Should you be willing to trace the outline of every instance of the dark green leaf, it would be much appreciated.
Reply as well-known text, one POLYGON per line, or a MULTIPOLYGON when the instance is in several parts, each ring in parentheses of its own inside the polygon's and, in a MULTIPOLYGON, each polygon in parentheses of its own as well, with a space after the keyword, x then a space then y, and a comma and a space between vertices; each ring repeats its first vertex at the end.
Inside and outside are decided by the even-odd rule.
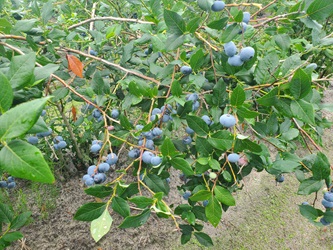
POLYGON ((150 189, 156 193, 157 192, 162 192, 166 195, 168 195, 169 191, 169 186, 164 182, 163 181, 159 176, 153 174, 149 174, 145 176, 144 180, 146 184, 150 189))
POLYGON ((193 170, 190 165, 185 159, 177 157, 175 157, 171 159, 170 162, 174 168, 179 170, 183 172, 185 175, 189 176, 194 174, 193 170))
POLYGON ((317 219, 319 215, 317 209, 316 209, 313 207, 309 205, 301 205, 299 206, 300 210, 300 213, 306 218, 311 221, 313 221, 317 219))
POLYGON ((12 104, 14 95, 13 94, 12 88, 8 80, 5 75, 3 75, 0 71, 0 87, 1 91, 0 100, 0 111, 2 114, 10 108, 12 104))
POLYGON ((300 165, 300 163, 296 161, 286 160, 281 159, 274 161, 272 166, 267 170, 269 173, 273 174, 290 173, 295 171, 300 165))
POLYGON ((290 105, 291 110, 294 116, 300 120, 306 123, 308 123, 312 125, 315 125, 314 114, 314 108, 312 104, 305 101, 301 99, 302 100, 293 100, 290 105))
POLYGON ((243 104, 246 98, 245 96, 245 92, 241 86, 239 85, 237 85, 237 86, 232 92, 230 100, 230 104, 233 106, 239 106, 243 104))
POLYGON ((197 30, 200 24, 201 19, 200 17, 196 17, 192 19, 191 19, 187 25, 186 29, 187 29, 188 32, 193 33, 197 30))
POLYGON ((15 217, 13 221, 11 223, 10 228, 13 229, 18 229, 25 225, 29 218, 30 218, 31 214, 30 210, 29 212, 24 212, 15 217))
POLYGON ((169 30, 169 32, 177 35, 181 35, 185 33, 186 31, 186 27, 185 23, 183 19, 178 13, 165 9, 164 10, 164 19, 167 26, 169 30))
POLYGON ((163 142, 163 144, 162 144, 160 149, 163 156, 167 156, 172 157, 176 155, 177 155, 176 149, 173 143, 170 138, 166 137, 165 138, 163 142))
POLYGON ((221 39, 220 37, 221 42, 226 43, 232 41, 238 34, 240 30, 240 26, 236 23, 234 23, 226 28, 226 29, 222 34, 221 39))
POLYGON ((332 1, 322 0, 314 0, 310 5, 307 10, 307 13, 310 17, 311 18, 318 21, 325 20, 330 16, 333 14, 333 3, 332 1))
POLYGON ((224 189, 226 188, 220 186, 216 186, 214 190, 214 193, 217 200, 222 203, 228 206, 235 206, 235 200, 234 198, 228 189, 224 189))
POLYGON ((319 191, 322 187, 323 185, 323 181, 319 180, 309 179, 304 179, 306 180, 302 181, 299 187, 298 192, 299 195, 308 195, 314 192, 315 192, 319 191))
POLYGON ((257 98, 257 102, 261 105, 266 106, 271 106, 277 102, 278 96, 277 96, 279 91, 278 87, 273 88, 270 92, 258 99, 257 98))
POLYGON ((119 118, 120 122, 120 124, 124 129, 128 130, 132 129, 132 125, 128 119, 124 114, 120 114, 119 118))
POLYGON ((48 2, 43 5, 41 14, 43 23, 45 24, 52 18, 53 10, 53 2, 54 1, 50 0, 48 2))
POLYGON ((92 186, 88 188, 87 187, 84 191, 86 194, 94 196, 94 197, 103 198, 111 195, 113 191, 114 190, 110 187, 99 185, 95 185, 97 186, 92 186))
POLYGON ((258 84, 270 83, 276 80, 274 79, 277 79, 273 76, 278 67, 279 63, 279 58, 276 53, 277 52, 273 52, 266 54, 266 55, 261 61, 260 59, 257 66, 255 69, 254 73, 255 79, 258 84))
POLYGON ((209 200, 208 204, 205 208, 205 213, 208 220, 214 227, 217 227, 221 219, 222 215, 222 210, 221 205, 217 199, 213 196, 211 196, 209 200))
POLYGON ((212 240, 209 235, 206 234, 202 232, 194 232, 194 235, 201 245, 206 246, 204 247, 209 247, 213 246, 213 244, 212 240))
POLYGON ((311 77, 301 69, 298 69, 295 73, 290 83, 290 91, 294 98, 296 99, 300 99, 306 96, 311 90, 311 77))
POLYGON ((106 85, 99 71, 96 71, 91 82, 91 86, 95 94, 100 95, 104 95, 109 93, 109 86, 106 85))
POLYGON ((197 136, 196 139, 196 144, 195 146, 197 151, 200 156, 206 156, 210 155, 213 149, 213 146, 208 142, 206 138, 201 137, 197 136))
POLYGON ((232 146, 234 138, 230 132, 226 130, 222 130, 210 135, 212 136, 208 138, 209 145, 210 144, 215 148, 221 150, 229 150, 232 146))
POLYGON ((199 69, 203 64, 205 62, 204 59, 204 54, 202 50, 203 49, 199 49, 196 53, 191 56, 190 60, 190 64, 193 71, 195 71, 199 69))
POLYGON ((7 204, 1 203, 0 204, 0 222, 9 223, 13 220, 13 214, 10 208, 7 204))
POLYGON ((29 131, 27 131, 27 134, 34 134, 42 132, 45 132, 49 130, 49 129, 46 124, 43 118, 41 117, 39 117, 37 121, 29 131))
POLYGON ((208 200, 212 195, 212 193, 210 191, 206 190, 200 190, 189 198, 191 199, 189 200, 196 201, 201 201, 208 200))
POLYGON ((23 234, 20 232, 10 232, 6 233, 5 235, 3 235, 2 239, 5 241, 9 242, 13 242, 18 240, 22 238, 23 238, 23 234))
POLYGON ((129 201, 135 203, 138 208, 142 208, 143 209, 149 206, 150 206, 154 203, 154 199, 143 196, 136 196, 134 197, 129 199, 129 201))
POLYGON ((128 204, 125 200, 117 196, 112 199, 112 205, 111 205, 113 210, 118 213, 123 217, 126 217, 130 215, 130 208, 128 204))
POLYGON ((75 214, 74 217, 75 220, 84 221, 92 221, 96 219, 102 215, 106 208, 106 203, 102 202, 104 203, 89 203, 85 204, 78 209, 75 214))
POLYGON ((311 169, 313 174, 313 179, 318 180, 323 180, 330 176, 331 171, 330 168, 330 164, 328 159, 324 153, 319 152, 316 157, 311 169))
POLYGON ((133 216, 126 217, 123 222, 119 225, 119 228, 124 228, 139 227, 146 223, 151 213, 149 209, 145 209, 141 214, 133 216))
POLYGON ((208 125, 199 117, 191 115, 187 115, 186 118, 188 126, 195 131, 196 134, 200 136, 206 136, 209 130, 208 125))
POLYGON ((171 87, 171 91, 172 95, 179 97, 182 93, 182 88, 179 82, 180 81, 175 80, 175 82, 174 80, 171 87))
POLYGON ((212 29, 221 30, 225 27, 228 21, 228 17, 225 17, 221 18, 221 19, 210 22, 207 26, 212 29))

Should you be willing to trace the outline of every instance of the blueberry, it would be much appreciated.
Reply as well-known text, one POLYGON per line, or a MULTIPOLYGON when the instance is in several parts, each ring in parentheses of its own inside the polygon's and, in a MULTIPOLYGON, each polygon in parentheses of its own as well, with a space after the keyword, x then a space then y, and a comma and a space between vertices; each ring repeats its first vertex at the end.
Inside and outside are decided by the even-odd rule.
POLYGON ((188 199, 191 195, 191 191, 187 191, 183 194, 183 198, 186 200, 188 200, 188 199))
POLYGON ((98 153, 100 151, 101 147, 99 144, 93 144, 90 149, 91 152, 94 153, 98 153))
POLYGON ((154 150, 155 149, 154 145, 154 141, 152 140, 146 140, 145 147, 149 149, 154 150))
POLYGON ((331 224, 331 222, 328 222, 323 216, 320 220, 320 223, 321 221, 322 225, 327 226, 331 224))
POLYGON ((302 205, 310 205, 309 202, 302 202, 302 205))
POLYGON ((162 113, 161 109, 157 108, 155 108, 153 109, 151 114, 154 115, 161 114, 162 113))
POLYGON ((166 178, 166 182, 169 183, 170 183, 170 178, 168 178, 170 177, 166 178))
POLYGON ((46 114, 46 110, 43 110, 41 114, 41 116, 45 116, 46 114))
POLYGON ((143 135, 146 139, 150 140, 153 139, 154 136, 153 135, 152 131, 146 131, 148 132, 144 132, 143 135))
POLYGON ((243 22, 240 24, 241 28, 239 32, 239 34, 241 34, 245 32, 247 28, 247 24, 244 22, 243 22))
POLYGON ((97 52, 92 49, 90 49, 89 54, 90 52, 90 55, 96 56, 99 54, 97 52))
POLYGON ((235 55, 233 56, 228 58, 228 61, 227 61, 229 65, 234 66, 242 66, 244 62, 245 61, 242 61, 239 55, 235 55))
POLYGON ((144 141, 143 139, 138 141, 138 146, 142 146, 144 141))
POLYGON ((16 183, 13 181, 14 182, 9 182, 7 186, 8 189, 11 189, 16 187, 16 183))
POLYGON ((189 101, 194 101, 198 100, 199 97, 197 93, 193 93, 191 94, 190 94, 185 98, 189 101))
POLYGON ((9 183, 14 182, 14 177, 10 176, 7 178, 7 182, 9 183))
POLYGON ((100 118, 102 116, 101 112, 97 109, 94 109, 92 113, 92 116, 96 119, 100 118))
POLYGON ((53 140, 54 143, 59 143, 60 141, 64 141, 63 137, 61 136, 56 136, 53 140))
POLYGON ((239 54, 241 60, 243 61, 247 61, 254 57, 255 51, 252 47, 244 47, 246 48, 242 48, 239 54))
POLYGON ((109 165, 113 165, 116 164, 118 160, 118 156, 114 153, 111 153, 107 155, 107 157, 106 161, 109 165))
POLYGON ((192 68, 188 66, 183 66, 180 68, 180 72, 185 75, 188 75, 192 73, 192 68))
POLYGON ((93 140, 92 143, 92 145, 97 144, 101 146, 103 145, 102 141, 98 140, 93 140))
POLYGON ((152 131, 153 136, 157 137, 155 136, 160 136, 163 132, 160 128, 156 127, 152 130, 152 131))
POLYGON ((209 126, 212 122, 209 116, 205 115, 204 115, 201 117, 204 122, 209 126))
POLYGON ((0 188, 6 188, 8 185, 6 181, 0 181, 0 188))
POLYGON ((60 149, 58 148, 58 144, 54 144, 53 146, 55 150, 56 150, 60 149))
POLYGON ((170 120, 170 116, 166 114, 164 114, 162 118, 162 122, 164 122, 164 123, 169 121, 170 120))
POLYGON ((229 162, 234 163, 238 162, 238 161, 240 158, 239 154, 235 153, 232 153, 227 156, 229 162))
POLYGON ((243 20, 242 21, 247 24, 249 23, 251 16, 249 12, 243 12, 243 20))
POLYGON ((158 156, 153 157, 151 159, 151 163, 153 166, 157 166, 161 164, 162 162, 162 158, 158 156))
POLYGON ((45 132, 41 132, 36 134, 38 138, 39 137, 40 139, 40 137, 44 137, 48 136, 52 134, 52 129, 50 128, 47 129, 49 130, 45 132))
POLYGON ((324 199, 322 201, 322 205, 326 208, 333 208, 333 202, 328 201, 324 199))
POLYGON ((57 145, 59 149, 62 149, 66 147, 67 145, 68 144, 64 141, 60 141, 57 145))
POLYGON ((128 157, 136 159, 137 158, 140 156, 140 150, 136 148, 131 150, 128 152, 128 157))
POLYGON ((91 186, 95 184, 94 179, 95 178, 89 177, 91 178, 87 178, 85 181, 85 185, 87 186, 91 186))
POLYGON ((38 144, 38 137, 36 136, 31 136, 27 138, 27 140, 30 144, 34 145, 38 144))
POLYGON ((182 140, 183 144, 188 145, 192 143, 192 138, 189 136, 186 137, 182 140))
POLYGON ((194 101, 192 105, 192 111, 195 111, 199 109, 200 105, 199 101, 194 101))
POLYGON ((96 166, 94 165, 90 165, 92 166, 89 166, 87 170, 87 174, 90 176, 93 176, 95 173, 96 166))
POLYGON ((312 63, 308 65, 305 67, 310 69, 313 70, 314 70, 318 67, 316 63, 312 63))
POLYGON ((331 192, 326 192, 324 195, 324 199, 330 202, 333 202, 333 193, 331 192))
POLYGON ((85 174, 82 178, 83 182, 87 181, 86 180, 91 178, 91 175, 87 174, 85 174))
POLYGON ((281 175, 279 175, 275 178, 276 182, 282 183, 282 181, 283 183, 285 179, 283 175, 279 174, 281 175))
POLYGON ((220 117, 220 121, 221 125, 223 125, 225 127, 229 128, 235 125, 236 123, 236 119, 233 115, 229 114, 225 114, 220 117))
POLYGON ((231 41, 225 44, 224 45, 224 50, 226 54, 228 57, 232 57, 236 54, 237 50, 237 48, 235 44, 233 44, 235 43, 231 41))
POLYGON ((222 1, 215 1, 211 7, 212 11, 216 12, 221 11, 224 9, 225 5, 226 4, 222 1))
POLYGON ((152 163, 151 162, 151 160, 155 155, 153 153, 148 151, 144 151, 142 155, 142 161, 148 164, 152 163))
POLYGON ((206 207, 208 204, 208 200, 204 200, 203 202, 203 206, 206 207))
POLYGON ((120 113, 118 109, 113 109, 111 113, 111 117, 115 119, 117 119, 118 118, 120 113))
POLYGON ((138 130, 142 130, 142 129, 144 126, 140 124, 139 124, 135 126, 135 129, 138 130))
POLYGON ((189 127, 186 127, 185 130, 186 133, 190 135, 194 134, 195 131, 189 127))
POLYGON ((110 165, 108 163, 104 162, 102 164, 101 162, 98 166, 98 172, 100 173, 104 173, 108 171, 109 171, 110 167, 110 165))
POLYGON ((158 120, 158 115, 151 115, 150 118, 150 122, 154 122, 157 118, 158 120))
POLYGON ((95 174, 93 178, 95 183, 98 184, 105 182, 106 178, 106 175, 103 173, 98 173, 96 174, 95 174))

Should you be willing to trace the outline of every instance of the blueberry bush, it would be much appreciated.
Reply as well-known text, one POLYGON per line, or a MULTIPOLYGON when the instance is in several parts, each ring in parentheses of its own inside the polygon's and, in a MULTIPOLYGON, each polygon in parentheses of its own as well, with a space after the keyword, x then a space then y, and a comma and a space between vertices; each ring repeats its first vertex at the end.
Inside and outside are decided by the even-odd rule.
MULTIPOLYGON (((74 219, 91 223, 91 235, 96 242, 114 227, 125 228, 143 226, 151 216, 173 220, 184 244, 194 237, 204 246, 214 245, 211 238, 202 231, 205 221, 217 227, 222 217, 222 213, 235 204, 234 193, 244 186, 242 179, 253 171, 267 171, 277 183, 284 182, 284 173, 294 173, 299 181, 298 195, 317 193, 314 200, 299 205, 300 213, 311 222, 319 226, 333 223, 333 195, 330 163, 322 148, 322 131, 332 125, 324 116, 323 110, 332 111, 333 105, 321 103, 323 92, 332 80, 333 38, 333 2, 323 0, 273 1, 262 3, 237 1, 189 0, 185 1, 157 0, 88 1, 14 0, 10 3, 0 0, 0 141, 1 145, 0 158, 1 188, 7 190, 14 187, 12 177, 53 184, 60 171, 81 177, 85 193, 98 198, 98 202, 84 204, 77 210, 74 219), (183 204, 169 204, 165 199, 170 191, 171 173, 176 173, 180 180, 177 190, 184 200, 183 204), (111 209, 124 218, 120 225, 112 225, 111 209), (299 156, 297 149, 307 148, 308 155, 299 156), (47 162, 52 162, 55 167, 51 170, 47 162), (322 198, 320 191, 325 188, 326 192, 322 198)), ((24 225, 30 214, 22 214, 14 217, 10 207, 0 204, 0 249, 23 236, 15 230, 24 225)))

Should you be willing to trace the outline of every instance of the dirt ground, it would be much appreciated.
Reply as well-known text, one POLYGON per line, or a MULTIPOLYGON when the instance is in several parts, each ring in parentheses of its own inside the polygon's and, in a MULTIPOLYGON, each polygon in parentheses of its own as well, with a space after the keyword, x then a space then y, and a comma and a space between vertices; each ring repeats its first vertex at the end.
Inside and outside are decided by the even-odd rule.
MULTIPOLYGON (((265 173, 252 172, 245 180, 245 188, 236 195, 236 205, 223 214, 221 222, 216 229, 208 225, 205 231, 212 235, 215 245, 214 249, 292 249, 299 250, 304 249, 308 250, 315 249, 333 249, 333 226, 318 228, 308 222, 299 214, 298 207, 306 198, 310 201, 309 197, 301 197, 296 195, 298 183, 293 175, 287 175, 284 183, 276 185, 273 177, 265 173)), ((121 229, 117 228, 121 221, 121 217, 114 213, 111 214, 114 220, 110 231, 100 242, 95 243, 90 234, 90 223, 73 220, 73 216, 78 208, 86 202, 93 202, 95 198, 85 195, 80 178, 57 184, 59 193, 53 197, 41 191, 38 205, 35 198, 31 197, 30 189, 20 191, 20 196, 25 197, 27 209, 33 212, 34 221, 20 230, 25 238, 7 249, 14 250, 24 249, 53 250, 111 250, 144 249, 150 250, 167 249, 204 249, 194 240, 184 246, 180 246, 180 234, 174 230, 173 220, 159 219, 155 216, 151 216, 144 227, 133 229, 121 229), (54 208, 45 212, 46 206, 54 208)), ((170 185, 175 191, 171 192, 167 200, 171 202, 178 203, 184 202, 175 187, 178 183, 178 174, 174 172, 170 185)), ((324 144, 326 153, 332 150, 332 129, 325 131, 324 144)), ((325 93, 325 102, 333 102, 333 87, 325 93)), ((332 114, 326 113, 327 117, 332 121, 332 114)), ((333 162, 333 157, 331 153, 331 162, 333 162)))

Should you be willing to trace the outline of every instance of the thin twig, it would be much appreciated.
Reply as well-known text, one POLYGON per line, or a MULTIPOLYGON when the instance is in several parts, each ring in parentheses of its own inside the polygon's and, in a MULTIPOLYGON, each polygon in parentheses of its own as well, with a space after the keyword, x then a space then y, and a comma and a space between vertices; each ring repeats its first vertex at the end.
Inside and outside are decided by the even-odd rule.
POLYGON ((270 6, 278 1, 279 0, 274 0, 268 4, 260 9, 258 11, 251 15, 251 19, 257 15, 261 12, 268 8, 270 6))
POLYGON ((302 133, 307 137, 316 148, 317 150, 322 151, 322 150, 314 141, 307 133, 304 129, 300 127, 300 126, 297 122, 295 118, 292 118, 293 121, 297 127, 300 131, 302 133))
POLYGON ((111 17, 95 17, 83 21, 79 23, 73 25, 68 28, 68 30, 75 28, 87 23, 98 21, 108 21, 106 20, 113 21, 132 22, 136 23, 147 24, 155 24, 155 23, 147 21, 144 21, 136 19, 127 18, 111 17))

